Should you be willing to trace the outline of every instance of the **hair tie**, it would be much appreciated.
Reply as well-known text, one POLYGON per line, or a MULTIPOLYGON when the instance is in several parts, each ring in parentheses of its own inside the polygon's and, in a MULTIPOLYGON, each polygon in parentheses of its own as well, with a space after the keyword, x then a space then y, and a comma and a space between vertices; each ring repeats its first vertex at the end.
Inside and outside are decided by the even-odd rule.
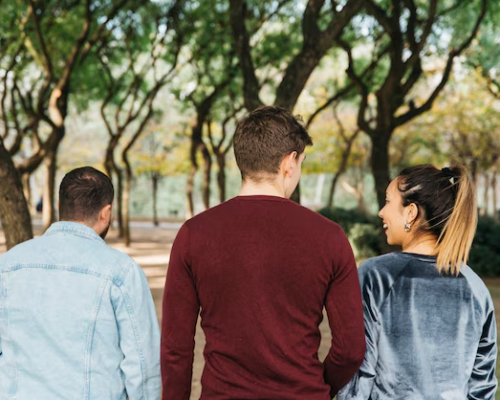
POLYGON ((441 170, 445 176, 449 178, 450 183, 453 185, 455 184, 455 177, 453 173, 450 168, 446 167, 444 168, 441 169, 441 170))

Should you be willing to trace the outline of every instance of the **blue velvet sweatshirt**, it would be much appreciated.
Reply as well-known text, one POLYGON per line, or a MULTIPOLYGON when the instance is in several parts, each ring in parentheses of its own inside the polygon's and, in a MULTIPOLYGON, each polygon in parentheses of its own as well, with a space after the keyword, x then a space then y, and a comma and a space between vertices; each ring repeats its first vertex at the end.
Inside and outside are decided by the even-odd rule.
POLYGON ((468 265, 456 276, 441 274, 437 271, 435 257, 406 253, 393 253, 370 259, 361 265, 359 272, 363 300, 366 342, 367 348, 363 363, 357 374, 339 393, 338 400, 367 399, 375 400, 382 399, 429 400, 494 399, 497 386, 495 371, 497 352, 497 335, 493 303, 487 287, 468 265))

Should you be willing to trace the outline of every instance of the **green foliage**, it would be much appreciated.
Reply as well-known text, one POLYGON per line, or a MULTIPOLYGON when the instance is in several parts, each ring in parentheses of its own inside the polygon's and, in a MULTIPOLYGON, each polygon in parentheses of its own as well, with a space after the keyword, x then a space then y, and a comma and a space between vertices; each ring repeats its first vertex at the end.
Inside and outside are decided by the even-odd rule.
POLYGON ((500 224, 489 217, 479 217, 478 226, 471 250, 470 257, 468 263, 472 269, 480 275, 485 277, 500 276, 500 224))
MULTIPOLYGON (((139 139, 135 150, 132 154, 132 161, 134 165, 134 169, 137 175, 144 175, 151 177, 154 175, 159 178, 186 174, 189 170, 189 141, 186 134, 181 133, 173 133, 172 130, 166 131, 162 126, 151 123, 145 130, 145 135, 139 139)), ((181 130, 180 125, 177 129, 181 130)))
POLYGON ((348 233, 348 238, 351 244, 357 261, 360 262, 368 258, 377 256, 381 253, 379 242, 380 235, 379 237, 380 228, 374 224, 364 223, 357 223, 352 225, 352 226, 348 233))
POLYGON ((340 225, 346 234, 349 240, 358 263, 367 258, 381 254, 379 243, 380 219, 355 210, 349 210, 338 208, 324 208, 318 211, 318 212, 325 217, 335 222, 340 225))

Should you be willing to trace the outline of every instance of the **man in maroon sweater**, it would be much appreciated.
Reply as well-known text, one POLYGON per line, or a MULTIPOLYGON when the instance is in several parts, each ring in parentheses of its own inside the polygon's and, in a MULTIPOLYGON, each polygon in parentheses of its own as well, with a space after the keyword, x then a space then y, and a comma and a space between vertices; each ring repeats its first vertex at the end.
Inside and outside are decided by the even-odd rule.
POLYGON ((240 195, 187 221, 177 235, 171 253, 163 303, 161 358, 164 400, 181 400, 190 398, 195 327, 201 308, 201 325, 206 336, 205 365, 202 377, 202 399, 299 399, 330 400, 351 378, 361 365, 365 350, 362 304, 355 260, 346 236, 338 225, 288 199, 299 181, 305 146, 312 144, 311 138, 301 124, 286 109, 263 107, 252 112, 238 124, 234 139, 234 151, 243 181, 240 195), (320 342, 319 326, 324 306, 327 310, 332 336, 331 348, 323 364, 318 359, 317 352, 320 342))

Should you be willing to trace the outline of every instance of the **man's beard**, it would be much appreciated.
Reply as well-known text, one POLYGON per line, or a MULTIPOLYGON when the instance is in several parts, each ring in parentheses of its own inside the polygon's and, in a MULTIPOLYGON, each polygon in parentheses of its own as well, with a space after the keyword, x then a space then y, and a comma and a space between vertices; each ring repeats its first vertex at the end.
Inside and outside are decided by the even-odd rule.
POLYGON ((104 240, 107 234, 111 224, 111 219, 110 222, 109 222, 107 227, 101 232, 99 236, 104 240))

